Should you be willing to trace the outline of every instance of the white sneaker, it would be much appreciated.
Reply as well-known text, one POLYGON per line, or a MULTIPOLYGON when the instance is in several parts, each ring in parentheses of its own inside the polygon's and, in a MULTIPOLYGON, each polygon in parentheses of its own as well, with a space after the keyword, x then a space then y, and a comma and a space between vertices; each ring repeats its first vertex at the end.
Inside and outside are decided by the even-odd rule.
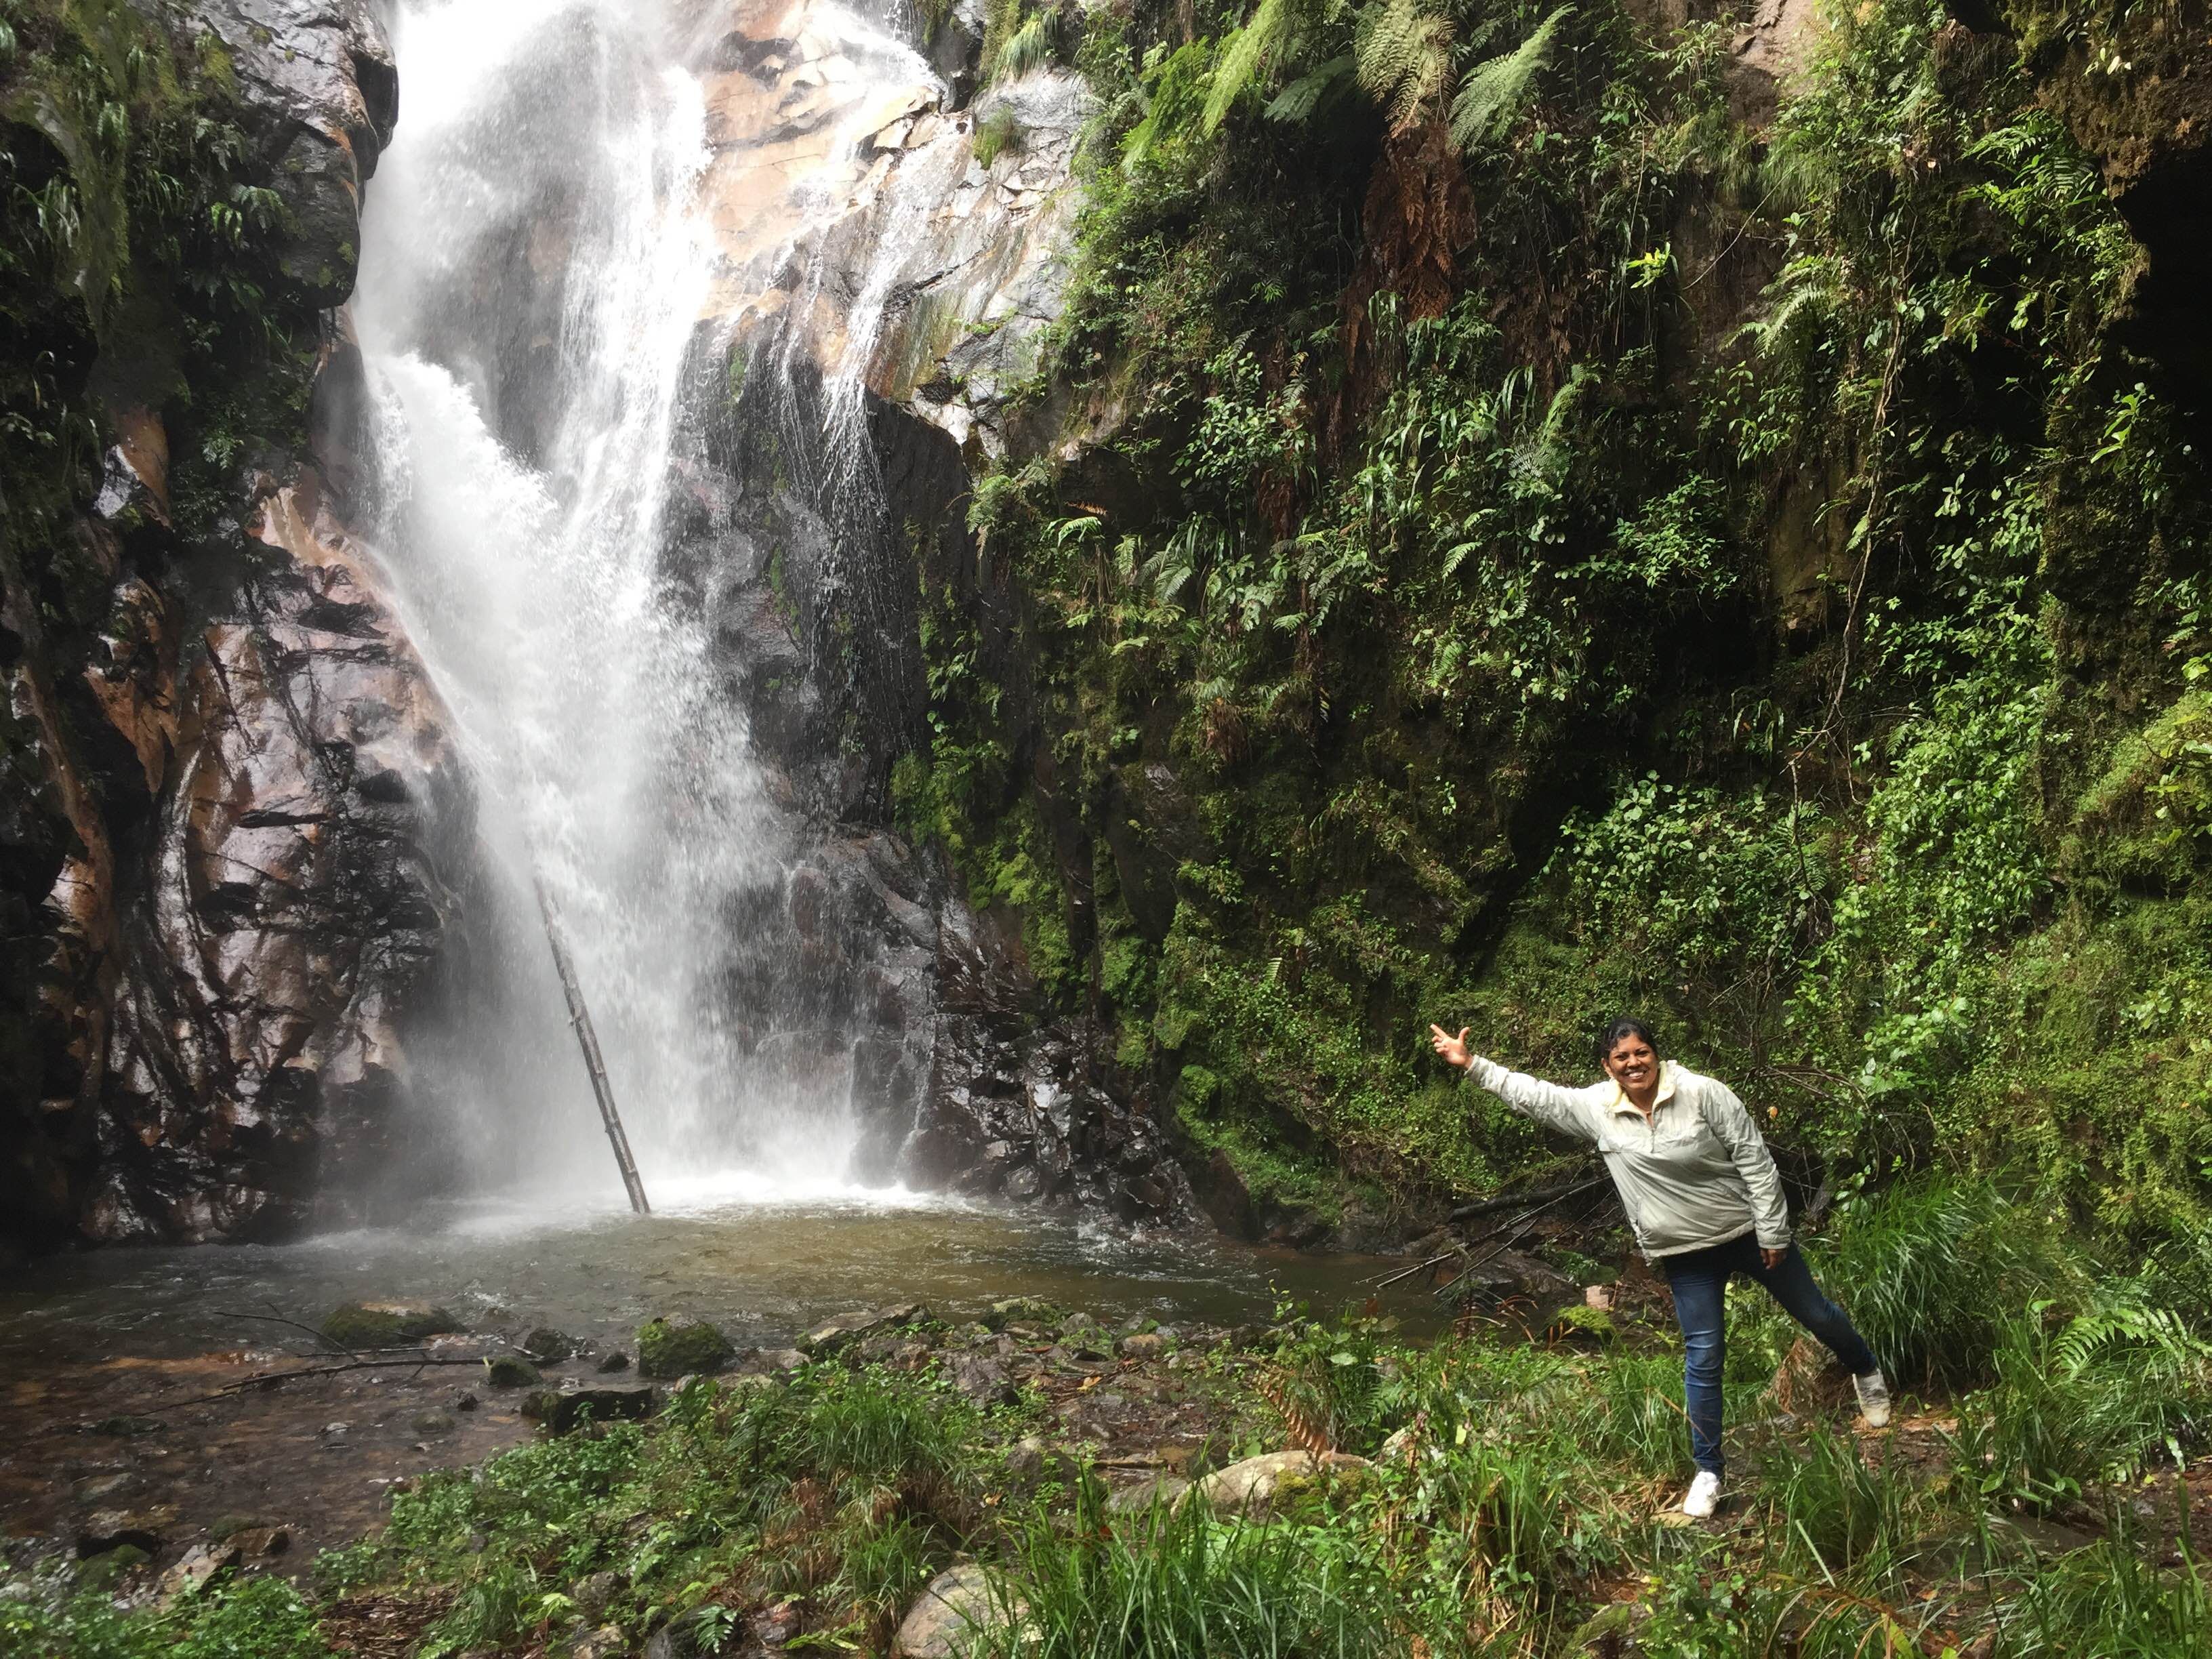
POLYGON ((1852 1378, 1864 1420, 1871 1427, 1879 1429, 1887 1425, 1891 1416, 1891 1401, 1886 1380, 1882 1372, 1878 1369, 1852 1378))
POLYGON ((1716 1511, 1722 1488, 1721 1476, 1701 1469, 1696 1475, 1680 1507, 1683 1514, 1695 1519, 1710 1519, 1716 1511))

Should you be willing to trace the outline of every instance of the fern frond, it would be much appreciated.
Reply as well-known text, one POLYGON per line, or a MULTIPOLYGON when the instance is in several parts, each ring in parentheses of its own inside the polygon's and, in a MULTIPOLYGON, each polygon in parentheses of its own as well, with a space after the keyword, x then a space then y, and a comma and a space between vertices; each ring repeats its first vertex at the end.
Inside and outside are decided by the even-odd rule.
POLYGON ((1352 71, 1356 60, 1349 54, 1332 59, 1285 87, 1263 112, 1269 120, 1299 124, 1309 118, 1322 101, 1352 71))
POLYGON ((1276 1412, 1284 1422, 1286 1435, 1295 1447, 1316 1456, 1326 1455, 1337 1449, 1325 1423, 1294 1395, 1295 1377, 1279 1369, 1261 1374, 1255 1381, 1255 1390, 1276 1412))
POLYGON ((1260 83, 1270 70, 1279 66, 1287 57, 1298 33, 1294 0, 1262 0, 1248 22, 1228 39, 1215 67, 1202 119, 1202 129, 1208 136, 1217 131, 1238 99, 1260 83))
POLYGON ((1449 19, 1425 9, 1419 0, 1375 0, 1361 12, 1355 42, 1356 70, 1360 85, 1386 109, 1393 131, 1403 132, 1418 123, 1424 110, 1441 94, 1449 73, 1453 27, 1449 19))
POLYGON ((1528 100, 1536 76, 1548 64, 1561 23, 1573 13, 1572 4, 1563 4, 1551 12, 1518 47, 1479 64, 1464 79, 1452 108, 1450 135, 1454 145, 1463 152, 1498 136, 1528 100))

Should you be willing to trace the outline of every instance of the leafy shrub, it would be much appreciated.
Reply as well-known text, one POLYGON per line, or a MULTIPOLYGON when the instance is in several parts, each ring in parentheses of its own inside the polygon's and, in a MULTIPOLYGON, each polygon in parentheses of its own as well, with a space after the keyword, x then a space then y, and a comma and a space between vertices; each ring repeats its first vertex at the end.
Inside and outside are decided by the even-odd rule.
POLYGON ((2051 1239, 2041 1220, 2009 1203, 1986 1181, 1935 1175, 1904 1181, 1870 1198, 1848 1195, 1837 1205, 1838 1225, 1823 1275, 1892 1378, 1907 1384, 1959 1385, 1984 1378, 2012 1316, 2035 1297, 2081 1281, 2081 1266, 2051 1239))

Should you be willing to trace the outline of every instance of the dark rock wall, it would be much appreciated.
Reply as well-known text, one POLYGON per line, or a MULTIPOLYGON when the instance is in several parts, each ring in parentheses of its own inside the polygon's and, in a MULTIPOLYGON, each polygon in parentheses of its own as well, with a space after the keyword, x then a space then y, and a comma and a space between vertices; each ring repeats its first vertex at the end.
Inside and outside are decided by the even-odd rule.
MULTIPOLYGON (((367 3, 212 0, 113 19, 100 35, 43 11, 0 103, 17 119, 40 76, 67 92, 132 48, 167 66, 129 106, 147 135, 131 164, 227 175, 277 200, 229 261, 188 246, 179 264, 137 233, 112 304, 38 319, 77 364, 59 386, 106 449, 96 472, 52 478, 56 508, 34 520, 18 487, 0 574, 0 649, 11 690, 0 815, 8 1083, 0 1091, 0 1227, 27 1243, 273 1237, 357 1205, 400 1173, 399 1145, 433 1150, 405 1117, 400 1034, 453 902, 441 848, 463 848, 471 806, 432 693, 307 453, 311 382, 337 483, 347 479, 347 407, 360 367, 330 308, 349 294, 358 256, 359 193, 397 117, 397 79, 380 24, 367 3), (183 335, 246 331, 255 345, 212 366, 191 358, 183 335), (189 122, 227 136, 213 156, 175 136, 189 122)), ((75 185, 89 192, 91 165, 62 131, 52 143, 75 185)), ((120 198, 145 221, 154 209, 126 177, 120 198)))

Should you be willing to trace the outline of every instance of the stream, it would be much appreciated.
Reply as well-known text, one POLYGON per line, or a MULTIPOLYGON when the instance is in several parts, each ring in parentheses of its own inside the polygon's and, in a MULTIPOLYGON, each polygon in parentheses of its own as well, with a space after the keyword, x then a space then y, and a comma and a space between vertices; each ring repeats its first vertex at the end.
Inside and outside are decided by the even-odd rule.
MULTIPOLYGON (((331 1234, 294 1244, 111 1250, 46 1258, 12 1275, 0 1295, 0 1376, 109 1358, 173 1358, 214 1350, 311 1350, 307 1336, 245 1315, 272 1315, 312 1325, 341 1301, 422 1298, 486 1329, 550 1325, 601 1347, 629 1347, 637 1323, 674 1310, 714 1320, 742 1346, 781 1346, 823 1316, 874 1304, 919 1299, 946 1316, 975 1310, 1004 1296, 1037 1295, 1116 1323, 1133 1316, 1230 1325, 1268 1320, 1279 1294, 1332 1314, 1376 1297, 1368 1282, 1410 1265, 1397 1258, 1308 1254, 1210 1238, 1125 1239, 1079 1221, 898 1193, 829 1190, 799 1197, 739 1176, 659 1184, 652 1217, 512 1199, 428 1215, 414 1227, 331 1234)), ((1416 1280, 1379 1293, 1376 1306, 1418 1333, 1437 1328, 1443 1310, 1416 1280)))

